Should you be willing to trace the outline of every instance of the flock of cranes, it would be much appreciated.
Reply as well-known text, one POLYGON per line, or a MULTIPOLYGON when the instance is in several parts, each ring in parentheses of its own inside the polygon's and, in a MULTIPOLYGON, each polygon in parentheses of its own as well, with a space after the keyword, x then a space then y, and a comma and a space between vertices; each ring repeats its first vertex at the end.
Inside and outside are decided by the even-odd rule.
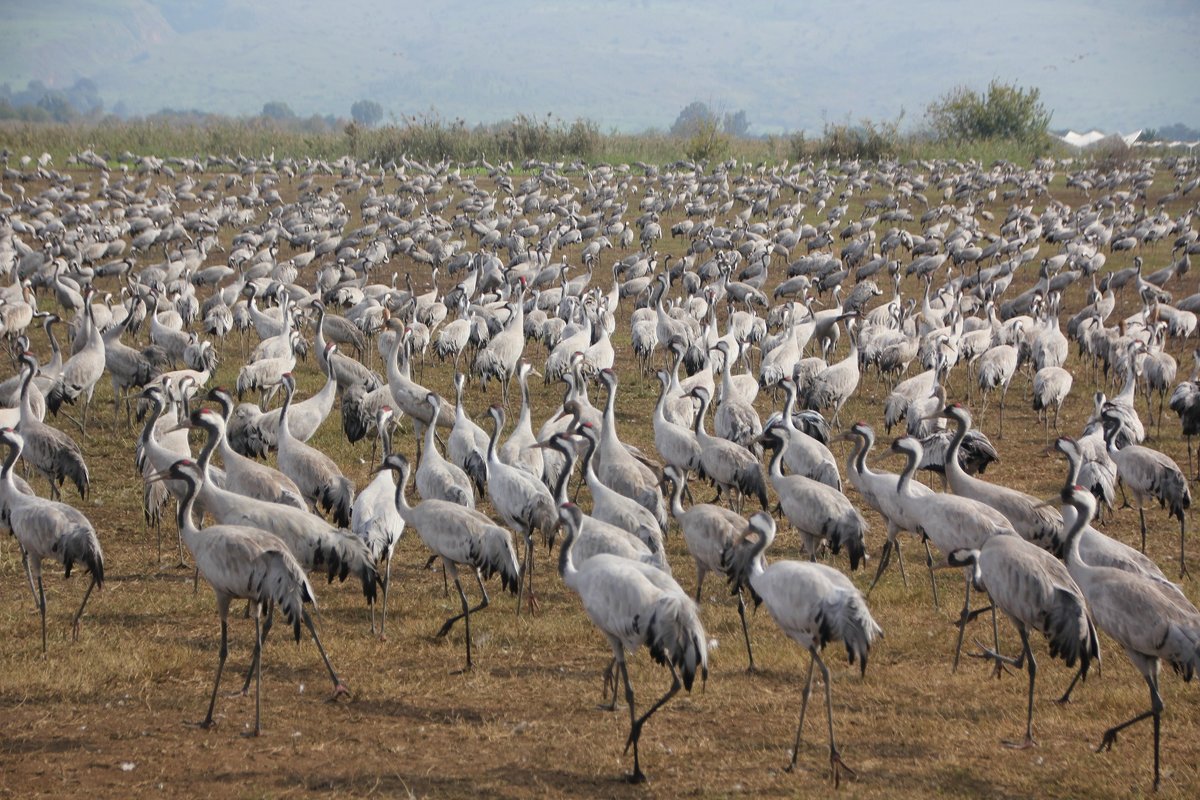
POLYGON ((546 611, 533 585, 539 543, 558 548, 557 572, 612 650, 602 688, 612 710, 623 687, 635 781, 644 780, 639 744, 646 721, 678 693, 710 678, 704 578, 715 572, 735 595, 749 667, 755 671, 747 598, 810 656, 789 770, 796 766, 815 672, 824 684, 832 780, 850 773, 835 739, 832 674, 822 650, 839 641, 862 675, 884 632, 867 600, 894 558, 907 585, 900 533, 922 540, 934 607, 940 606, 936 569, 962 568, 965 587, 951 669, 957 669, 968 626, 990 611, 993 643, 971 655, 1029 671, 1024 747, 1033 747, 1037 631, 1075 674, 1065 699, 1115 641, 1147 681, 1151 709, 1102 733, 1104 749, 1134 722, 1153 719, 1154 787, 1160 784, 1161 660, 1189 680, 1200 664, 1200 611, 1147 555, 1147 507, 1157 503, 1179 522, 1179 576, 1185 578, 1192 435, 1200 431, 1200 382, 1176 380, 1176 354, 1196 331, 1200 294, 1187 295, 1190 255, 1200 251, 1185 191, 1156 204, 1163 181, 1188 182, 1198 165, 1185 157, 1104 172, 1088 167, 1067 173, 1079 207, 1058 200, 1060 165, 921 163, 592 167, 534 164, 525 178, 481 162, 487 180, 449 164, 211 160, 226 180, 147 157, 117 172, 4 171, 15 195, 0 191, 0 332, 17 372, 0 387, 0 523, 18 540, 47 646, 44 560, 90 574, 72 629, 106 574, 100 532, 59 493, 67 480, 86 498, 97 465, 88 463, 87 434, 111 424, 89 406, 105 373, 111 378, 114 430, 142 425, 128 464, 103 468, 140 477, 145 520, 160 532, 174 504, 180 554, 215 591, 221 627, 217 669, 204 726, 211 726, 226 655, 231 601, 246 599, 256 638, 246 685, 257 684, 254 732, 261 730, 261 659, 276 611, 315 640, 337 697, 348 694, 319 635, 310 573, 359 584, 374 633, 384 636, 397 543, 413 529, 461 601, 437 636, 463 621, 466 671, 476 666, 471 621, 489 606, 488 579, 516 595, 516 613, 546 611), (1000 455, 1024 458, 1004 436, 1010 388, 1041 416, 1045 434, 1093 409, 1079 433, 1056 439, 1068 473, 1055 502, 980 476, 1000 455), (627 661, 642 646, 671 674, 669 690, 638 716, 627 661), (347 441, 372 440, 370 483, 358 487, 329 444, 335 406, 347 441), (1163 452, 1166 396, 1188 439, 1188 474, 1163 452), (889 449, 906 460, 898 474, 869 467, 877 430, 899 428, 889 449), (1119 492, 1139 509, 1140 548, 1100 531, 1120 527, 1119 492), (668 556, 676 530, 696 567, 693 592, 679 585, 668 556), (1106 257, 1132 244, 1140 252, 1129 270, 1106 270, 1106 257), (994 443, 977 426, 994 393, 998 392, 994 443), (301 398, 296 375, 316 366, 325 383, 301 398), (1016 627, 1020 651, 1004 654, 997 616, 1016 627), (617 391, 637 393, 635 419, 617 417, 617 391), (467 408, 467 388, 492 403, 477 421, 467 408), (879 561, 868 587, 849 577, 872 557, 879 561), (41 325, 51 356, 39 363, 31 337, 41 325), (395 437, 410 426, 410 457, 395 437), (1143 276, 1143 259, 1167 265, 1143 276), (841 469, 833 448, 849 443, 841 469), (774 557, 786 544, 800 560, 774 557))

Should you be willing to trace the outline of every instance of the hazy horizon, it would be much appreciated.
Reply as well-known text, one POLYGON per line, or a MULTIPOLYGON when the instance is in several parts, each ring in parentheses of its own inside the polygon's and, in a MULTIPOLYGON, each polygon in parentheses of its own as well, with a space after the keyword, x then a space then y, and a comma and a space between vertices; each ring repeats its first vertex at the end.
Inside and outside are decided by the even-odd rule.
POLYGON ((1200 128, 1200 55, 1191 36, 1200 22, 1200 2, 1157 0, 1135 5, 1109 0, 1047 4, 1026 0, 986 6, 937 0, 788 3, 754 0, 733 6, 708 0, 624 0, 604 4, 579 0, 527 0, 481 5, 463 0, 438 3, 284 0, 68 0, 53 5, 0 0, 7 24, 0 32, 0 80, 19 92, 33 79, 61 89, 84 77, 96 81, 105 109, 145 115, 167 107, 239 115, 257 114, 267 101, 284 101, 299 115, 347 115, 354 101, 368 98, 382 105, 385 121, 429 112, 474 123, 504 119, 519 113, 595 120, 603 130, 667 129, 685 105, 699 99, 719 112, 745 110, 754 134, 820 130, 825 122, 902 119, 905 129, 920 124, 929 103, 958 85, 984 90, 992 79, 1040 89, 1053 127, 1128 131, 1177 123, 1200 128))

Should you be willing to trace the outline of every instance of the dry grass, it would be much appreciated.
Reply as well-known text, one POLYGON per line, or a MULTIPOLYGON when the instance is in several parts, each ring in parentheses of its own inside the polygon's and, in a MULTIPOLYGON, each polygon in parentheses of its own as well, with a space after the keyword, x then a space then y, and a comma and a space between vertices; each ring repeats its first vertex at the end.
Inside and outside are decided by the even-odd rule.
MULTIPOLYGON (((82 443, 93 473, 93 494, 84 507, 99 531, 107 556, 108 585, 90 601, 79 642, 69 641, 69 618, 85 582, 48 577, 50 651, 44 659, 15 542, 0 544, 0 620, 9 642, 0 651, 0 796, 132 795, 278 797, 317 792, 332 796, 790 796, 830 791, 823 705, 811 708, 796 774, 784 774, 807 657, 761 613, 751 623, 761 673, 748 676, 735 606, 718 580, 708 579, 701 609, 713 646, 709 685, 669 703, 646 729, 643 752, 649 787, 628 787, 618 779, 631 765, 621 751, 629 723, 625 714, 596 711, 607 648, 539 551, 541 614, 515 617, 513 599, 493 593, 493 606, 475 618, 476 670, 453 676, 464 660, 461 626, 443 641, 432 636, 458 601, 443 594, 440 575, 420 569, 427 555, 415 536, 406 535, 396 555, 388 641, 371 638, 357 588, 318 585, 323 639, 354 698, 326 705, 329 684, 310 641, 294 646, 276 631, 264 659, 264 736, 241 738, 253 721, 252 699, 230 696, 248 663, 253 626, 239 617, 231 623, 231 650, 215 730, 201 731, 185 723, 202 717, 216 659, 218 628, 210 590, 191 591, 191 573, 173 568, 170 548, 157 564, 154 535, 141 525, 139 481, 132 464, 135 434, 111 423, 107 381, 96 392, 97 423, 82 443)), ((1112 753, 1093 753, 1103 729, 1147 707, 1145 685, 1110 639, 1103 639, 1103 667, 1064 708, 1054 704, 1071 672, 1050 660, 1040 639, 1034 751, 1008 752, 999 742, 1022 732, 1026 679, 1021 675, 990 680, 988 665, 967 658, 956 675, 949 670, 961 575, 940 575, 943 609, 935 613, 915 542, 908 538, 909 587, 893 569, 869 600, 884 631, 864 680, 831 648, 836 730, 843 756, 859 777, 842 785, 847 796, 1121 796, 1148 792, 1152 782, 1149 724, 1124 733, 1112 753)), ((1009 395, 1009 425, 990 479, 1048 497, 1061 481, 1062 463, 1041 453, 1046 441, 1025 400, 1020 378, 1009 395)), ((1164 796, 1193 796, 1200 779, 1200 706, 1194 689, 1164 674, 1164 796)), ((647 419, 657 388, 638 378, 627 347, 619 349, 621 436, 652 450, 647 419)), ((369 443, 345 444, 336 410, 316 439, 362 487, 369 478, 369 443)), ((1150 512, 1150 554, 1174 574, 1176 529, 1157 508, 1150 512)), ((641 653, 631 663, 640 706, 667 687, 667 674, 641 653)), ((1063 430, 1078 431, 1091 408, 1088 371, 1077 368, 1075 389, 1063 415, 1063 430)), ((881 425, 882 385, 866 378, 845 415, 881 425)), ((668 540, 671 563, 685 590, 694 588, 694 570, 678 534, 668 540)), ((1124 509, 1105 531, 1136 545, 1137 513, 1124 509)), ((1154 444, 1186 464, 1176 421, 1171 418, 1154 444)), ((452 397, 449 368, 429 365, 419 377, 426 386, 452 397)), ((548 416, 560 392, 537 386, 534 424, 548 416)), ((796 538, 784 527, 772 557, 800 557, 796 538)), ((302 395, 321 382, 311 359, 299 369, 302 395)), ((219 378, 232 382, 238 345, 230 340, 219 378)), ((869 549, 877 555, 884 526, 872 511, 869 549)), ((477 411, 499 396, 471 390, 470 405, 477 411)), ((628 309, 619 316, 617 342, 628 345, 628 309)), ((1185 372, 1191 343, 1170 344, 1185 372)), ((1159 266, 1169 255, 1163 247, 1147 252, 1147 265, 1159 266)), ((1084 287, 1072 287, 1064 307, 1079 308, 1084 287)), ((1018 638, 1002 622, 1002 644, 1012 653, 1018 638)), ((1055 197, 1076 206, 1084 199, 1059 188, 1055 197)), ((964 396, 963 375, 956 374, 949 393, 964 396)), ((414 439, 405 433, 396 442, 411 457, 414 439)), ((873 562, 853 579, 865 588, 873 562)), ((428 284, 424 269, 415 272, 417 287, 428 284)), ((1191 580, 1184 588, 1194 600, 1200 596, 1191 580)), ((994 415, 983 426, 994 436, 994 415)), ((530 346, 536 364, 545 354, 530 346)))

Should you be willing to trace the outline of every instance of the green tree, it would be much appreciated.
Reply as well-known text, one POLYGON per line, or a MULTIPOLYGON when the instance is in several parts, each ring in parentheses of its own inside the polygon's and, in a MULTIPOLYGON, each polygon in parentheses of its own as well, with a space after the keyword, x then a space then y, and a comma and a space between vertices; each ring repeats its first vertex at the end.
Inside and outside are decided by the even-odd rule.
POLYGON ((746 138, 749 134, 750 124, 745 110, 738 110, 737 112, 724 114, 723 127, 725 132, 737 138, 746 138))
POLYGON ((670 129, 670 133, 675 136, 693 136, 702 131, 720 127, 720 119, 717 114, 701 101, 693 101, 680 112, 670 129))
POLYGON ((294 118, 295 114, 287 103, 280 101, 269 101, 262 106, 261 116, 271 119, 279 121, 289 120, 294 118))
POLYGON ((383 110, 380 104, 372 100, 362 99, 355 102, 351 107, 351 116, 355 122, 365 127, 372 127, 380 122, 383 117, 383 110))
POLYGON ((927 117, 935 133, 942 139, 954 140, 1009 139, 1026 142, 1044 139, 1052 114, 1040 100, 1040 90, 1036 88, 1025 89, 1015 85, 993 80, 984 95, 964 86, 957 87, 928 106, 927 117))

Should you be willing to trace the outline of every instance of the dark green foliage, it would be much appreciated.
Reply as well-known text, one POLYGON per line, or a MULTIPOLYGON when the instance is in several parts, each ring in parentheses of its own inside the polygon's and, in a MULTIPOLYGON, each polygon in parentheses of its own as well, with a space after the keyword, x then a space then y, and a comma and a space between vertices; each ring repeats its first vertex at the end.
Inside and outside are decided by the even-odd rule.
POLYGON ((927 117, 936 135, 943 140, 968 141, 991 139, 1004 139, 1022 142, 1032 142, 1044 139, 1052 115, 1040 100, 1040 90, 1036 88, 1025 89, 1015 85, 993 80, 984 95, 964 86, 958 87, 931 104, 927 110, 927 117))
POLYGON ((373 127, 381 121, 383 117, 383 110, 380 104, 372 100, 363 99, 355 102, 351 107, 351 116, 355 122, 366 127, 373 127))

